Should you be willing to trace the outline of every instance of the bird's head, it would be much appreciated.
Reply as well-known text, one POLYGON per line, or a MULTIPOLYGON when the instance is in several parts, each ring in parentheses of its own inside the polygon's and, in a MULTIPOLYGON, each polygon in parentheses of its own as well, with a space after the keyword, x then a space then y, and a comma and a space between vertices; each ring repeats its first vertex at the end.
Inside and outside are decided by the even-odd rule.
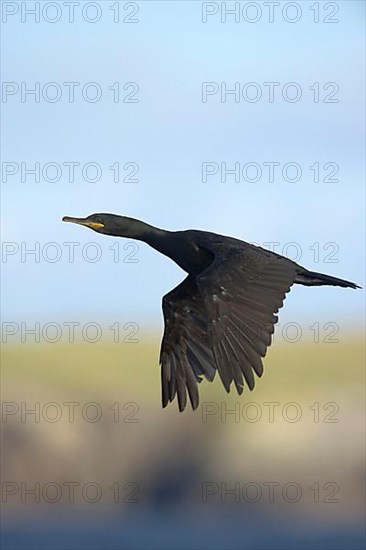
POLYGON ((78 218, 66 216, 62 217, 62 221, 82 225, 90 228, 96 232, 112 236, 129 237, 133 237, 136 229, 135 225, 140 222, 131 218, 116 215, 107 213, 96 213, 84 218, 78 218))

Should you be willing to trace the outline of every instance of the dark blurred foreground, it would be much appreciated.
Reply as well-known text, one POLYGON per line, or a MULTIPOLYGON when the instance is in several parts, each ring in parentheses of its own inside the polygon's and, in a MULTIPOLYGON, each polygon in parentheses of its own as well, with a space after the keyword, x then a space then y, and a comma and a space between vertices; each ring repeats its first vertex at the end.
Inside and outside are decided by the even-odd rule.
POLYGON ((276 519, 264 513, 254 513, 248 510, 225 510, 219 507, 214 510, 197 512, 194 516, 187 510, 135 510, 120 518, 117 516, 100 518, 76 517, 66 514, 50 521, 40 520, 26 522, 14 530, 8 529, 2 533, 2 550, 170 550, 337 550, 360 550, 365 548, 364 530, 360 526, 334 527, 330 530, 328 524, 320 525, 299 518, 295 521, 276 519))

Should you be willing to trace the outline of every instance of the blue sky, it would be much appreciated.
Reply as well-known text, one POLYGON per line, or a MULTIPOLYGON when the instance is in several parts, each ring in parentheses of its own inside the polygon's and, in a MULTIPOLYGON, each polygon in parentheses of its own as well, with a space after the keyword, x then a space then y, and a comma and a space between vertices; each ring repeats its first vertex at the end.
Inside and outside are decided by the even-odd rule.
MULTIPOLYGON (((74 23, 70 23, 64 4, 59 2, 61 17, 57 23, 22 21, 20 12, 9 16, 3 26, 2 81, 30 87, 55 82, 63 94, 58 102, 45 101, 41 94, 39 104, 29 95, 23 103, 20 93, 3 97, 2 160, 20 169, 2 180, 3 297, 2 319, 14 321, 63 321, 73 319, 133 320, 150 327, 161 326, 160 298, 185 276, 175 264, 140 243, 135 263, 115 262, 113 246, 119 246, 122 260, 131 251, 115 241, 79 227, 60 223, 63 215, 84 216, 94 212, 111 212, 135 217, 168 229, 198 228, 231 235, 259 244, 277 242, 276 252, 295 251, 286 245, 295 242, 301 265, 364 284, 364 38, 362 2, 337 2, 339 23, 323 23, 328 14, 320 1, 320 22, 315 24, 309 2, 298 2, 302 15, 297 23, 286 22, 279 11, 271 24, 261 1, 262 17, 257 23, 220 21, 220 12, 202 23, 202 2, 138 2, 137 23, 113 23, 112 1, 100 2, 101 18, 96 24, 87 23, 76 10, 74 23), (262 176, 257 183, 229 176, 222 183, 220 173, 201 181, 202 162, 228 165, 255 163, 261 167, 262 176), (215 82, 219 89, 254 82, 263 96, 256 104, 242 98, 236 103, 231 95, 222 103, 219 92, 202 102, 202 82, 215 82), (30 167, 38 162, 41 168, 53 162, 62 168, 60 180, 35 182, 30 173, 21 181, 21 162, 30 167), (124 178, 129 169, 125 163, 138 164, 137 182, 114 182, 110 167, 118 162, 124 178), (118 81, 122 98, 135 87, 122 88, 128 82, 139 84, 135 103, 114 102, 111 87, 118 81), (79 91, 92 81, 103 91, 99 102, 87 102, 79 91), (292 161, 302 168, 298 182, 283 181, 282 167, 292 161), (283 86, 294 81, 303 96, 295 103, 282 99, 283 86), (102 173, 98 182, 83 180, 81 167, 96 162, 102 173), (102 255, 99 262, 85 261, 80 250, 92 241, 102 255), (268 181, 265 162, 280 163, 275 182, 268 181), (58 262, 48 261, 43 255, 52 251, 49 243, 56 243, 54 250, 62 253, 58 262), (76 82, 74 103, 68 102, 66 82, 76 82), (20 251, 40 247, 39 263, 20 251), (74 263, 69 262, 67 242, 77 243, 74 263), (274 102, 267 101, 268 82, 276 82, 274 102), (76 162, 75 181, 71 183, 66 163, 76 162), (336 182, 322 181, 337 166, 336 182), (320 181, 314 182, 314 163, 319 163, 320 181), (314 102, 314 83, 319 83, 319 102, 314 102), (331 91, 337 103, 324 103, 331 91)), ((302 323, 334 321, 344 325, 359 325, 363 317, 363 293, 332 288, 310 289, 297 286, 288 299, 280 319, 302 323)), ((122 16, 133 9, 120 2, 122 16)))

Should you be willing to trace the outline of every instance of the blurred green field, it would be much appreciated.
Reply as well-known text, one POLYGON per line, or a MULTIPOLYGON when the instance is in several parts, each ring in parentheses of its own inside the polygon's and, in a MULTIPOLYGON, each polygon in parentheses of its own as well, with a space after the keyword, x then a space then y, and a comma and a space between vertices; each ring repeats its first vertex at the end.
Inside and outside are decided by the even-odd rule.
MULTIPOLYGON (((46 392, 51 395, 76 393, 79 397, 117 399, 122 394, 140 402, 156 402, 156 406, 160 406, 160 369, 158 363, 160 339, 152 336, 145 343, 131 344, 77 344, 7 345, 2 348, 2 396, 5 400, 8 395, 16 393, 20 397, 31 389, 34 394, 46 392)), ((351 397, 362 394, 365 380, 365 346, 361 335, 350 335, 340 343, 291 343, 272 346, 264 360, 265 373, 253 392, 244 392, 241 399, 286 397, 300 398, 306 395, 315 399, 325 395, 329 398, 347 394, 347 388, 351 397)), ((201 399, 225 398, 226 394, 217 375, 213 384, 203 381, 200 386, 201 399)), ((239 397, 233 389, 230 397, 239 397)))

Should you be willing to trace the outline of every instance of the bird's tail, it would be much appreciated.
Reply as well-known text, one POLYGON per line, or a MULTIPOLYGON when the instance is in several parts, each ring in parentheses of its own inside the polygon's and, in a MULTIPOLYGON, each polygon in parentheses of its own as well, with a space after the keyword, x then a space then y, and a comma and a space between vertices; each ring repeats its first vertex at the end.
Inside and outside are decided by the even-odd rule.
POLYGON ((360 286, 352 282, 321 273, 309 271, 304 269, 299 271, 294 282, 300 284, 307 286, 318 286, 325 285, 338 286, 346 288, 361 288, 360 286))

